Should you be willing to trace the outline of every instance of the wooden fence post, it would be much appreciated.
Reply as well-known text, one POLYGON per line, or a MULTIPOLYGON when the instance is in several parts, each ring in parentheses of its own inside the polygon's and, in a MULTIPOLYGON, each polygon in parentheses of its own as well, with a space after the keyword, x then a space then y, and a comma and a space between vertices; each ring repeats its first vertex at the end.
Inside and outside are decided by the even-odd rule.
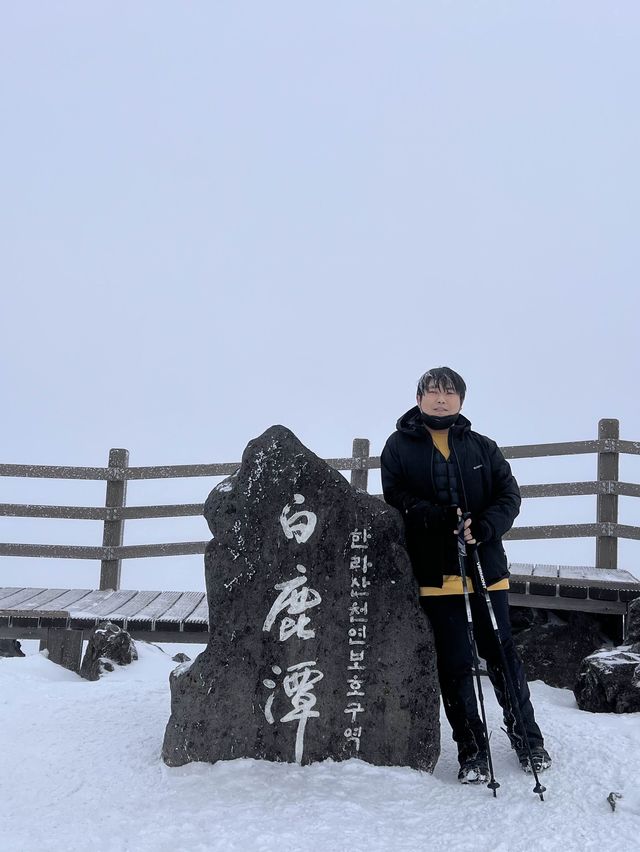
POLYGON ((47 634, 47 640, 40 643, 40 651, 46 646, 49 660, 79 674, 81 666, 83 643, 83 631, 77 629, 49 628, 47 634))
MULTIPOLYGON (((367 464, 364 460, 369 458, 370 452, 370 443, 369 439, 359 438, 354 438, 352 446, 352 458, 361 460, 362 465, 367 464)), ((352 486, 363 491, 367 491, 368 483, 368 468, 364 466, 352 469, 350 482, 352 486)))
MULTIPOLYGON (((109 518, 109 509, 122 508, 126 505, 126 478, 107 480, 106 495, 107 520, 104 521, 103 546, 108 547, 117 547, 122 545, 124 533, 124 519, 116 520, 109 518)), ((112 589, 117 591, 120 587, 121 560, 117 559, 108 560, 104 558, 101 563, 100 590, 112 589)), ((129 467, 129 452, 125 449, 111 449, 109 455, 109 468, 118 468, 123 469, 129 467)))
MULTIPOLYGON (((615 419, 601 419, 598 425, 598 436, 600 440, 612 439, 610 449, 598 452, 598 482, 606 481, 617 482, 619 477, 619 454, 614 443, 619 437, 619 421, 615 419)), ((598 534, 596 541, 596 567, 611 569, 617 568, 617 537, 613 535, 604 535, 598 534)), ((597 498, 597 523, 618 524, 618 495, 609 489, 598 493, 597 498)))

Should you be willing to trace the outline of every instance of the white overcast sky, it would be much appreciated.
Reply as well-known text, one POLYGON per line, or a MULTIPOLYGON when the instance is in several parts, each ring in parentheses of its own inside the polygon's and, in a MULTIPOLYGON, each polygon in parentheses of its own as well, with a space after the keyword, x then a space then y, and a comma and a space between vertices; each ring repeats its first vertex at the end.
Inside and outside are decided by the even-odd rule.
MULTIPOLYGON (((157 2, 130 3, 0 3, 0 270, 2 285, 2 462, 105 466, 110 447, 128 447, 133 465, 236 461, 249 440, 274 423, 286 424, 321 457, 349 455, 353 436, 369 437, 377 455, 400 414, 413 404, 417 376, 433 365, 450 364, 470 386, 464 410, 476 429, 505 445, 595 438, 599 417, 619 417, 622 438, 640 440, 638 386, 640 135, 640 7, 636 1, 444 2, 157 2)), ((0 540, 100 544, 100 524, 0 519, 0 540)), ((105 485, 4 480, 0 500, 101 505, 105 485)), ((201 584, 200 558, 129 564, 124 586, 196 588, 201 584)), ((514 463, 520 482, 595 478, 595 457, 514 463)), ((594 564, 594 542, 512 543, 512 559, 594 564)), ((595 498, 530 502, 519 523, 594 521, 595 498)), ((204 501, 212 480, 130 485, 130 503, 204 501)), ((208 538, 204 520, 129 524, 124 543, 208 538)), ((0 585, 54 581, 54 563, 2 558, 0 585)), ((81 562, 64 566, 68 581, 95 586, 97 566, 81 562)), ((621 521, 638 524, 638 500, 621 500, 621 521)), ((640 545, 623 542, 620 567, 634 568, 640 545)), ((621 478, 640 482, 637 456, 621 461, 621 478)))

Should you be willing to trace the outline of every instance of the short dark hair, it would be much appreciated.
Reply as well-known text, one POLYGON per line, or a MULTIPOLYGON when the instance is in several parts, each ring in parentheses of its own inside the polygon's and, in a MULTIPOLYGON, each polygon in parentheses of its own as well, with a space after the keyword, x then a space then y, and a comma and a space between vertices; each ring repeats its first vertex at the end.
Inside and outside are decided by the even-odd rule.
POLYGON ((449 367, 437 367, 429 370, 420 377, 417 387, 417 394, 420 398, 424 395, 430 386, 435 386, 443 390, 453 390, 460 395, 461 403, 464 401, 466 390, 466 384, 460 375, 449 367))

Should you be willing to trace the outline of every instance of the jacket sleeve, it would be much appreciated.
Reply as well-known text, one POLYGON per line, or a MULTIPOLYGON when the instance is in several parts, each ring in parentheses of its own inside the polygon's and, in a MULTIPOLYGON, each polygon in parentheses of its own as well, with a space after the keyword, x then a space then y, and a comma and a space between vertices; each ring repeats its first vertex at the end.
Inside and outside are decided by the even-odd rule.
POLYGON ((403 515, 408 530, 416 531, 420 529, 435 533, 439 533, 443 528, 455 530, 457 519, 454 509, 435 504, 415 494, 407 488, 404 474, 392 436, 386 443, 381 456, 381 475, 384 498, 388 504, 398 509, 403 515))
POLYGON ((491 502, 487 509, 479 515, 476 522, 472 527, 479 542, 500 540, 511 528, 520 511, 521 499, 519 487, 508 463, 496 443, 491 441, 488 449, 489 453, 492 479, 491 502))
POLYGON ((392 443, 392 439, 388 439, 381 455, 381 476, 384 499, 389 505, 393 506, 405 514, 412 510, 425 509, 433 505, 427 501, 418 497, 407 490, 400 461, 396 450, 392 443))

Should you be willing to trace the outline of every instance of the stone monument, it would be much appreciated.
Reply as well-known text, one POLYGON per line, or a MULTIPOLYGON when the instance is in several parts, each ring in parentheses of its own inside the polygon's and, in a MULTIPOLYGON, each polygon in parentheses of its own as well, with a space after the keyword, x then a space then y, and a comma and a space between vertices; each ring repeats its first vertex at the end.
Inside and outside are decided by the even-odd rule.
POLYGON ((171 674, 171 711, 161 754, 168 765, 246 757, 306 764, 327 759, 359 758, 373 764, 405 766, 432 772, 440 752, 439 697, 432 632, 419 606, 418 591, 405 548, 401 514, 377 498, 352 488, 343 476, 311 452, 286 428, 276 425, 248 444, 237 472, 216 486, 207 500, 204 513, 213 536, 205 554, 205 575, 209 609, 210 642, 196 660, 179 665, 171 674))

